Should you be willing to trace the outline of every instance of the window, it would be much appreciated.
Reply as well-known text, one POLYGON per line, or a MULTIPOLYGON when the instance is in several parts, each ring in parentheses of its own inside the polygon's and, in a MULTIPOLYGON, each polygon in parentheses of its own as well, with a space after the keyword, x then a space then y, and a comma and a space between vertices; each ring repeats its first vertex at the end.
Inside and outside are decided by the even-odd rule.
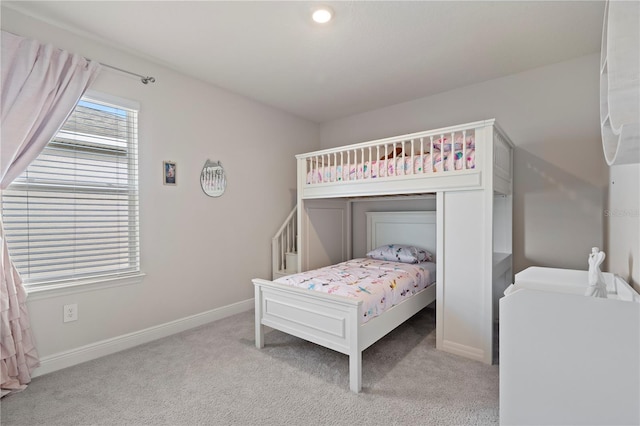
POLYGON ((2 194, 2 212, 8 246, 11 256, 27 287, 31 289, 58 282, 127 276, 139 272, 139 224, 137 146, 137 107, 126 101, 111 99, 105 103, 105 96, 87 96, 81 99, 67 121, 34 162, 2 194))

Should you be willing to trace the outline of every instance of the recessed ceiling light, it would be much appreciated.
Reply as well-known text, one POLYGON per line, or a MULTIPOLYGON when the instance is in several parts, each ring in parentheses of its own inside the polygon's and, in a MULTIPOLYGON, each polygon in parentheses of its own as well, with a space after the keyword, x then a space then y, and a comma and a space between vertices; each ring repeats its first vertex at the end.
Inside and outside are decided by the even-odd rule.
POLYGON ((312 18, 315 22, 322 24, 329 22, 332 19, 333 15, 333 10, 326 6, 321 7, 313 11, 312 18))

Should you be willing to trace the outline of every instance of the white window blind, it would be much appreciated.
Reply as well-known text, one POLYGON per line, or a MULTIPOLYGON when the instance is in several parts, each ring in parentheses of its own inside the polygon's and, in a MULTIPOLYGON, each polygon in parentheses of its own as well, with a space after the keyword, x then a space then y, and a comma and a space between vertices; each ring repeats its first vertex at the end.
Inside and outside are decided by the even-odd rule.
POLYGON ((139 228, 137 134, 137 110, 112 103, 107 103, 85 96, 78 104, 68 120, 35 161, 2 194, 2 211, 7 241, 12 258, 26 285, 31 286, 59 281, 129 274, 139 272, 139 228))

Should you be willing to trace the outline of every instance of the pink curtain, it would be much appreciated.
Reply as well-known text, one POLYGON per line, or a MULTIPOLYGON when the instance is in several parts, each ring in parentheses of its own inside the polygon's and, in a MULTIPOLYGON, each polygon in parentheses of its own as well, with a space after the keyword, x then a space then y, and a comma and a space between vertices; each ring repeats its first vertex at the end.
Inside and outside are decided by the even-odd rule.
MULTIPOLYGON (((1 78, 0 190, 6 188, 39 154, 64 123, 87 88, 97 76, 100 67, 97 62, 91 62, 80 56, 2 31, 1 78)), ((19 275, 10 258, 1 219, 0 220, 1 285, 0 290, 0 348, 1 356, 0 365, 2 396, 12 391, 24 389, 31 379, 32 372, 40 364, 33 340, 26 305, 26 293, 19 275)))

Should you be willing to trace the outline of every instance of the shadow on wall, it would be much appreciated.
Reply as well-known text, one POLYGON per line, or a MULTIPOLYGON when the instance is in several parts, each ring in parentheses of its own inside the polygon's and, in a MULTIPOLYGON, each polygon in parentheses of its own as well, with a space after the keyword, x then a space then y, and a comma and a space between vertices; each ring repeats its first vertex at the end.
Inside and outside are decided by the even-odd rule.
POLYGON ((604 216, 606 188, 597 186, 577 177, 521 148, 514 148, 514 218, 513 229, 514 269, 516 273, 530 266, 539 266, 586 270, 588 267, 587 258, 592 246, 604 248, 604 216))
POLYGON ((630 251, 628 255, 628 274, 626 277, 622 277, 626 281, 632 285, 636 291, 640 292, 640 283, 634 282, 633 277, 634 272, 633 265, 634 267, 634 262, 633 253, 630 251))
POLYGON ((607 242, 606 251, 609 262, 607 271, 618 274, 636 289, 640 289, 640 164, 626 164, 609 167, 608 198, 605 213, 605 228, 607 232, 607 242))

